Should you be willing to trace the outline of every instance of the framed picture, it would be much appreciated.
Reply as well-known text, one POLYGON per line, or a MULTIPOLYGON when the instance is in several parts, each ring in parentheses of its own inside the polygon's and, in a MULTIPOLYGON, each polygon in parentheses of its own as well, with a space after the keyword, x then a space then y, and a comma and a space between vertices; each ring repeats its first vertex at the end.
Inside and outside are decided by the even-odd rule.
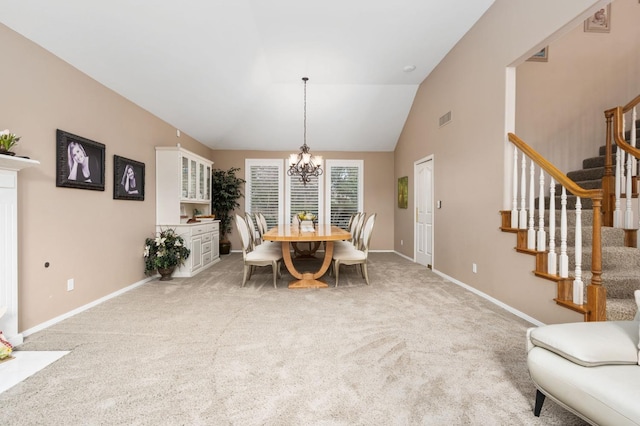
POLYGON ((408 209, 408 176, 398 178, 398 208, 408 209))
POLYGON ((531 56, 527 61, 547 62, 548 60, 548 53, 549 49, 548 46, 546 46, 538 52, 531 56))
POLYGON ((104 191, 105 187, 105 145, 61 130, 57 128, 56 139, 56 186, 74 188, 104 191))
POLYGON ((587 19, 584 23, 584 32, 610 32, 611 18, 611 4, 609 4, 604 8, 600 9, 593 15, 587 19))
POLYGON ((145 164, 140 162, 116 155, 114 155, 114 183, 113 198, 118 199, 144 201, 145 176, 145 164))

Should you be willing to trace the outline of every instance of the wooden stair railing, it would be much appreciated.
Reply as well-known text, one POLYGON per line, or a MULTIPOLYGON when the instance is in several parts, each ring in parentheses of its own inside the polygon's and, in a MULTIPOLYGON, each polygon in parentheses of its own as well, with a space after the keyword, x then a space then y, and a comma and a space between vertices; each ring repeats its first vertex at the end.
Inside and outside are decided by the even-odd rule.
POLYGON ((637 247, 637 231, 638 223, 633 220, 631 210, 631 199, 637 196, 638 178, 635 174, 635 165, 631 158, 640 159, 640 150, 634 146, 636 138, 636 109, 640 101, 640 95, 622 107, 618 106, 605 111, 606 125, 605 172, 602 179, 603 197, 603 225, 612 226, 625 229, 625 246, 637 247), (629 155, 626 166, 622 161, 616 161, 616 165, 613 164, 613 142, 625 153, 629 155), (631 126, 630 130, 632 145, 625 140, 625 128, 624 117, 626 113, 631 113, 631 126), (626 202, 626 210, 623 215, 620 204, 621 195, 623 192, 626 202), (625 166, 627 179, 622 182, 625 166))
POLYGON ((519 150, 531 160, 529 202, 529 230, 523 224, 527 218, 525 203, 526 181, 525 172, 525 158, 522 159, 522 195, 521 210, 517 212, 516 191, 517 171, 514 169, 514 198, 512 211, 502 211, 502 230, 518 233, 516 250, 536 255, 536 275, 555 281, 557 285, 556 303, 583 314, 586 321, 606 321, 606 290, 602 285, 602 257, 601 238, 603 189, 584 189, 577 184, 513 133, 508 133, 508 139, 517 148, 514 152, 515 168, 517 163, 517 150, 519 150), (580 198, 587 198, 592 200, 593 217, 591 281, 587 288, 587 303, 575 303, 576 300, 582 301, 581 261, 580 198), (550 238, 549 249, 546 249, 544 241, 544 200, 542 196, 542 189, 544 185, 544 175, 540 173, 539 217, 540 221, 537 240, 538 250, 536 250, 534 223, 534 205, 533 201, 534 177, 534 163, 552 177, 551 188, 550 238), (574 280, 570 279, 566 270, 567 266, 566 253, 566 190, 577 197, 576 208, 576 271, 574 280), (554 236, 555 218, 551 218, 554 208, 554 180, 563 187, 562 196, 561 245, 559 274, 555 272, 555 248, 554 236), (554 262, 552 267, 548 269, 548 262, 554 262), (514 219, 514 214, 520 217, 514 219))

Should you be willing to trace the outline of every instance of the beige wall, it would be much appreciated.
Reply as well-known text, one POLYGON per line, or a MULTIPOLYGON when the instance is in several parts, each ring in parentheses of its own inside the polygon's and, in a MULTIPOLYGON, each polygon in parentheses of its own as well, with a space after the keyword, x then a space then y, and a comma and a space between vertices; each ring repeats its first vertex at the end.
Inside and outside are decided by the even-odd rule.
POLYGON ((144 239, 155 232, 155 146, 181 144, 203 156, 210 157, 210 149, 183 134, 181 138, 176 138, 176 129, 128 101, 6 27, 0 24, 0 43, 4 64, 0 69, 3 102, 0 102, 0 127, 9 129, 23 138, 15 149, 17 155, 27 156, 40 162, 39 166, 22 170, 19 176, 19 221, 18 232, 19 254, 19 330, 23 331, 144 279, 142 254, 144 239), (105 192, 56 187, 56 129, 60 129, 106 145, 105 192), (146 163, 146 196, 144 202, 113 200, 113 154, 146 163), (75 278, 75 290, 66 292, 66 283, 69 278, 75 278))
MULTIPOLYGON (((595 2, 590 0, 544 1, 498 0, 420 86, 396 149, 395 177, 407 175, 412 185, 414 161, 429 155, 434 155, 434 170, 435 200, 442 200, 442 209, 435 210, 434 269, 473 287, 543 322, 582 320, 580 316, 555 305, 552 299, 555 294, 555 285, 533 277, 534 258, 514 252, 515 236, 499 232, 500 220, 499 211, 503 208, 504 152, 506 141, 506 67, 540 50, 538 45, 559 32, 565 32, 564 25, 571 21, 570 28, 577 26, 590 12, 595 2), (438 129, 438 118, 451 109, 453 122, 438 129), (472 263, 478 264, 478 273, 472 273, 472 263)), ((394 249, 412 257, 414 197, 410 197, 408 210, 395 209, 394 249), (398 243, 402 238, 405 242, 403 247, 398 243)))
MULTIPOLYGON (((364 209, 368 214, 377 213, 376 224, 371 240, 371 250, 393 250, 393 229, 394 195, 395 187, 393 171, 393 152, 345 152, 317 151, 311 150, 316 155, 322 155, 324 159, 354 159, 363 160, 364 166, 364 209)), ((232 167, 237 167, 241 169, 238 173, 238 177, 245 178, 245 158, 264 159, 286 159, 291 152, 263 151, 244 151, 214 150, 211 155, 215 163, 213 167, 226 170, 232 167)), ((241 250, 241 245, 234 226, 229 238, 232 243, 232 250, 241 250)), ((245 200, 241 198, 239 212, 244 212, 245 200)))
POLYGON ((516 133, 564 172, 581 169, 583 159, 598 156, 598 147, 605 144, 605 125, 604 110, 619 105, 624 105, 640 93, 640 5, 637 0, 616 0, 611 6, 611 29, 609 33, 585 32, 583 25, 579 25, 566 35, 549 44, 549 62, 526 62, 517 67, 516 133))

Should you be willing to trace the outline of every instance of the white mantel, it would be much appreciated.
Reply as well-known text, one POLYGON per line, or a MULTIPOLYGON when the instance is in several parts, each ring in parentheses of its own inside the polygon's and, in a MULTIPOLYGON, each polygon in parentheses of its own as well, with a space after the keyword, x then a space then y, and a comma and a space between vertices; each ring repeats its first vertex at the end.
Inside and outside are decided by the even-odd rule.
POLYGON ((6 307, 6 312, 0 319, 0 328, 8 340, 14 345, 20 345, 23 341, 23 336, 18 331, 18 239, 17 235, 18 223, 17 199, 18 195, 18 172, 24 168, 39 165, 39 161, 0 154, 0 307, 6 307))

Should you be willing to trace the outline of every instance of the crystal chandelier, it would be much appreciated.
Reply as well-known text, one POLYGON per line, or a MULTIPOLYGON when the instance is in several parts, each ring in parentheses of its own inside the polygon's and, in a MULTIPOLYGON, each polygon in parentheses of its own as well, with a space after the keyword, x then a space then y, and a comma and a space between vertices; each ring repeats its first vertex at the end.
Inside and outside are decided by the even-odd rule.
POLYGON ((291 154, 289 160, 289 168, 287 172, 288 176, 299 176, 299 180, 305 185, 309 182, 312 176, 318 177, 323 173, 321 156, 315 156, 310 153, 306 141, 306 131, 307 127, 306 122, 306 90, 308 77, 303 77, 304 87, 304 123, 303 144, 300 148, 300 152, 291 154))

